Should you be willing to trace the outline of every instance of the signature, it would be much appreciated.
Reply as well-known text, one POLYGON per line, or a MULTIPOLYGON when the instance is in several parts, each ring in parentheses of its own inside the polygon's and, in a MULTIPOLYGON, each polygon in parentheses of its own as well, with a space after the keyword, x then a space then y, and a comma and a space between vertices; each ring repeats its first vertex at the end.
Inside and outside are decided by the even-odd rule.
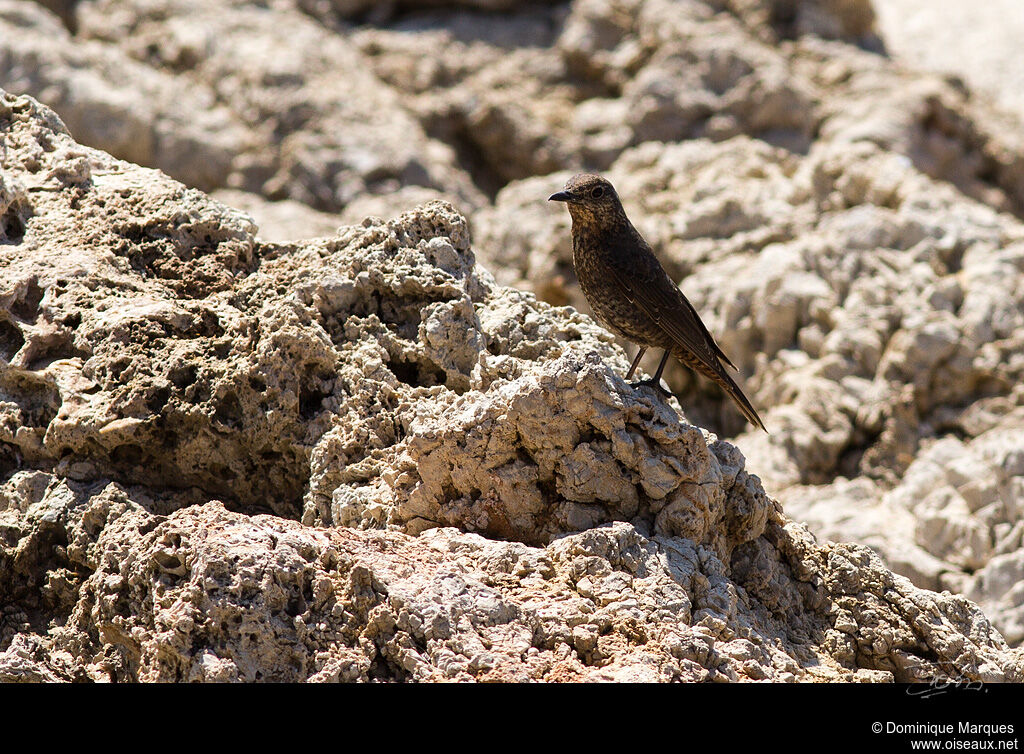
POLYGON ((987 694, 987 690, 981 681, 973 681, 962 678, 955 678, 944 675, 933 676, 927 683, 910 684, 907 689, 907 695, 926 699, 941 695, 951 690, 981 691, 987 694))

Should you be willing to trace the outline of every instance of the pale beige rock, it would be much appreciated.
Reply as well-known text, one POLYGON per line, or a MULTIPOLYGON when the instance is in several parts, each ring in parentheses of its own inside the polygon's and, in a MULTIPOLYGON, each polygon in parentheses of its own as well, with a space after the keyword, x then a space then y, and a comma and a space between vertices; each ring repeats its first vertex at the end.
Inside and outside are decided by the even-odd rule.
MULTIPOLYGON (((26 681, 715 680, 1022 680, 1024 663, 967 599, 916 589, 861 545, 819 544, 768 497, 736 447, 690 425, 673 404, 622 382, 626 359, 607 333, 573 309, 552 307, 523 292, 498 286, 475 262, 467 221, 449 203, 433 202, 386 221, 372 218, 329 237, 283 245, 261 242, 250 219, 160 175, 75 144, 52 112, 30 99, 2 95, 4 216, 9 241, 0 250, 0 299, 5 347, 0 375, 0 678, 26 681)), ((967 483, 969 464, 947 480, 964 499, 984 503, 993 490, 967 483)))
MULTIPOLYGON (((616 518, 655 538, 662 531, 714 538, 725 517, 709 471, 694 470, 701 487, 665 462, 653 419, 623 421, 624 434, 655 457, 627 455, 595 427, 585 402, 659 413, 676 407, 618 383, 626 358, 585 317, 498 289, 467 262, 471 249, 500 283, 523 287, 550 304, 587 311, 572 278, 567 216, 543 200, 583 167, 608 171, 636 222, 741 371, 740 379, 772 430, 735 438, 768 491, 823 536, 870 545, 919 587, 952 589, 978 601, 1014 644, 1020 641, 1019 479, 1005 449, 1021 426, 1021 211, 1024 206, 1024 129, 974 89, 881 55, 867 0, 590 1, 558 4, 283 2, 259 9, 228 2, 85 0, 74 5, 0 2, 0 61, 5 87, 23 88, 61 111, 76 138, 208 189, 257 223, 151 173, 138 173, 53 134, 5 142, 12 170, 0 171, 0 246, 16 252, 0 272, 0 357, 14 365, 0 377, 0 472, 13 480, 5 511, 13 526, 50 483, 35 475, 196 486, 170 508, 217 500, 311 520, 422 528, 430 517, 468 529, 530 533, 539 548, 552 535, 616 518), (472 433, 477 419, 504 426, 500 389, 521 404, 574 417, 581 441, 566 433, 497 467, 517 515, 503 523, 479 490, 496 479, 486 464, 510 452, 508 439, 464 452, 448 418, 472 433), (459 211, 432 209, 310 244, 287 242, 335 235, 339 225, 395 216, 437 198, 459 211), (397 462, 437 472, 425 481, 397 462)), ((42 681, 48 649, 31 637, 39 615, 68 611, 78 583, 48 562, 48 535, 31 538, 10 573, 30 591, 50 583, 50 604, 5 617, 3 641, 23 636, 5 666, 42 681)), ((745 429, 723 397, 673 365, 666 374, 688 419, 728 437, 745 429)), ((203 677, 233 677, 225 658, 208 652, 203 677)), ((579 628, 580 647, 594 647, 601 632, 579 628)), ((754 657, 742 642, 729 656, 754 657)))
POLYGON ((213 88, 185 81, 171 72, 156 70, 108 45, 78 40, 70 35, 58 18, 35 3, 4 0, 0 5, 0 79, 8 92, 32 94, 53 107, 80 141, 134 162, 164 170, 192 185, 208 191, 222 184, 235 158, 248 147, 249 137, 244 123, 219 101, 213 88))
POLYGON ((67 532, 67 559, 90 574, 77 586, 78 599, 62 624, 45 637, 20 632, 0 656, 0 667, 10 680, 227 681, 670 681, 674 680, 943 681, 955 667, 957 679, 989 682, 1020 679, 1023 664, 966 599, 919 590, 885 570, 868 549, 849 545, 817 546, 805 530, 772 510, 762 535, 737 549, 729 566, 712 549, 683 538, 645 536, 629 523, 616 523, 562 538, 543 548, 493 540, 443 527, 414 538, 394 532, 310 528, 285 519, 232 513, 217 502, 191 506, 164 517, 151 512, 152 502, 113 484, 84 495, 61 496, 59 483, 50 487, 57 500, 39 502, 67 532))
POLYGON ((36 659, 40 652, 41 643, 38 639, 27 634, 17 634, 12 640, 4 651, 0 653, 0 683, 47 683, 58 682, 62 679, 47 666, 45 660, 36 659))
MULTIPOLYGON (((433 401, 396 420, 406 427, 404 439, 378 461, 381 478, 365 467, 354 481, 332 490, 312 484, 313 499, 331 494, 329 513, 323 503, 315 520, 352 525, 399 524, 411 532, 439 525, 452 525, 493 536, 540 544, 563 532, 586 529, 611 520, 632 520, 661 534, 681 536, 717 547, 723 557, 762 528, 769 504, 757 480, 748 476, 735 456, 722 461, 696 428, 679 425, 677 413, 644 397, 637 398, 596 359, 565 355, 552 360, 539 372, 529 363, 518 365, 523 376, 510 380, 491 380, 484 397, 473 390, 454 401, 439 393, 433 401)), ((334 438, 327 437, 326 456, 314 451, 314 467, 341 468, 334 438)), ((351 431, 343 424, 338 430, 345 435, 351 431)))
POLYGON ((0 403, 0 440, 18 463, 45 464, 77 479, 101 474, 180 485, 212 485, 227 493, 237 482, 264 497, 268 506, 283 511, 297 502, 301 483, 285 468, 306 454, 303 412, 317 411, 315 395, 322 378, 332 378, 332 367, 317 361, 318 337, 295 329, 297 314, 284 309, 265 313, 260 325, 241 312, 229 293, 236 279, 254 270, 254 227, 246 217, 151 170, 140 169, 74 143, 54 115, 29 100, 5 96, 2 107, 7 125, 3 166, 6 186, 17 187, 7 213, 20 233, 0 260, 0 291, 3 370, 0 386, 7 398, 0 403), (299 363, 278 372, 269 365, 289 357, 287 343, 307 343, 299 363), (255 349, 239 352, 233 345, 240 337, 254 338, 255 349), (284 464, 266 465, 267 457, 284 460, 284 464))
POLYGON ((220 189, 210 194, 211 198, 226 205, 244 212, 252 218, 257 226, 256 235, 262 240, 279 243, 333 235, 342 224, 340 216, 311 209, 308 205, 294 200, 286 199, 274 202, 268 201, 258 194, 232 189, 220 189))
POLYGON ((267 13, 261 8, 225 2, 213 4, 194 0, 171 0, 141 6, 120 0, 82 4, 77 16, 82 36, 116 48, 132 58, 154 66, 182 70, 181 77, 211 88, 250 130, 250 150, 236 156, 231 171, 220 185, 259 193, 272 200, 291 198, 322 211, 337 212, 362 194, 386 194, 408 184, 446 190, 449 195, 474 205, 482 198, 457 164, 451 147, 428 137, 394 92, 370 73, 362 56, 345 36, 334 33, 295 8, 267 13))
POLYGON ((451 148, 426 136, 395 95, 372 75, 353 46, 295 9, 270 13, 233 4, 198 3, 187 0, 142 5, 117 1, 78 4, 75 20, 78 34, 71 36, 58 19, 35 3, 6 0, 0 6, 0 73, 8 90, 36 94, 52 105, 80 140, 126 159, 157 167, 194 186, 207 190, 227 187, 257 192, 272 200, 291 199, 334 213, 365 193, 386 194, 402 186, 444 187, 472 206, 481 201, 481 196, 459 168, 451 148))
POLYGON ((876 549, 896 569, 925 587, 963 592, 997 620, 1010 643, 1021 642, 1022 604, 1018 585, 1024 577, 1020 560, 1023 527, 1020 523, 1021 487, 1024 476, 1021 466, 1020 411, 968 442, 947 438, 928 444, 911 463, 897 486, 888 491, 867 480, 830 485, 830 496, 822 499, 820 486, 788 490, 785 496, 787 511, 826 537, 855 539, 876 549))
POLYGON ((442 193, 436 190, 415 186, 407 186, 386 195, 363 195, 353 200, 338 214, 317 211, 298 201, 287 199, 276 201, 268 201, 258 194, 232 189, 220 189, 210 194, 211 198, 231 207, 242 210, 254 220, 257 226, 257 235, 261 240, 279 243, 334 235, 342 225, 358 224, 367 217, 389 217, 399 213, 408 207, 444 199, 442 193))
MULTIPOLYGON (((822 536, 872 545, 894 567, 923 587, 963 589, 970 575, 996 557, 999 572, 1006 571, 1008 551, 994 552, 1009 518, 973 515, 961 495, 936 491, 927 505, 896 505, 889 496, 902 494, 897 484, 932 437, 952 432, 971 439, 997 427, 1019 427, 1022 334, 1022 225, 1013 217, 993 211, 917 171, 910 160, 870 144, 815 147, 803 158, 739 137, 719 144, 701 141, 675 145, 646 144, 624 153, 608 171, 636 224, 656 248, 725 351, 747 377, 743 385, 773 434, 750 432, 736 439, 754 468, 797 519, 809 522, 822 536)), ((551 301, 569 301, 585 309, 573 280, 566 218, 532 201, 560 187, 566 173, 511 184, 498 195, 495 209, 477 214, 483 256, 492 265, 490 248, 513 260, 501 274, 505 281, 533 287, 551 301)), ((719 395, 699 393, 689 373, 672 367, 665 373, 689 418, 728 433, 744 426, 719 395)), ((995 606, 1008 627, 1017 625, 1018 608, 1004 578, 969 580, 974 598, 995 606), (993 602, 985 602, 980 589, 992 583, 993 602)), ((994 482, 959 441, 945 464, 964 463, 963 484, 982 500, 994 482)), ((1001 504, 1019 507, 1017 488, 1007 486, 1001 504)), ((660 353, 644 362, 652 371, 660 353)))

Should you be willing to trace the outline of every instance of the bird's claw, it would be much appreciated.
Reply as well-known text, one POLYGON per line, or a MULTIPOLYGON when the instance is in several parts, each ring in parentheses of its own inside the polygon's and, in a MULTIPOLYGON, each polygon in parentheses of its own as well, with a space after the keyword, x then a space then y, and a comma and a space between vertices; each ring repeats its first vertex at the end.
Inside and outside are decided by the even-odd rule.
POLYGON ((675 396, 673 395, 675 394, 661 386, 660 381, 656 381, 653 379, 648 379, 633 383, 630 383, 631 387, 635 389, 642 387, 654 387, 662 396, 666 398, 675 396))

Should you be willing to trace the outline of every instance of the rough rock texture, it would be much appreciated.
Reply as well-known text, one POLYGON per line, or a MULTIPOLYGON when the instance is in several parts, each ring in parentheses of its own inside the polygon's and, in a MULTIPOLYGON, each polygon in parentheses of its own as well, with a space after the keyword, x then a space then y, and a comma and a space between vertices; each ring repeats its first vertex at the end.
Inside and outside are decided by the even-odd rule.
POLYGON ((113 483, 90 492, 55 479, 24 519, 28 527, 49 518, 67 537, 66 560, 72 567, 51 574, 44 591, 66 619, 46 636, 19 632, 0 656, 0 677, 5 680, 270 681, 445 680, 546 681, 926 680, 950 674, 979 681, 1020 680, 1022 658, 1008 650, 977 608, 962 598, 922 591, 884 569, 870 550, 854 545, 817 546, 805 530, 773 513, 761 536, 740 548, 729 566, 712 549, 688 539, 644 535, 628 523, 612 524, 560 539, 541 549, 441 528, 415 538, 394 532, 310 528, 282 518, 232 513, 216 502, 184 508, 170 515, 154 514, 152 502, 113 483))
POLYGON ((326 238, 288 244, 261 242, 246 217, 162 175, 76 144, 53 112, 29 98, 0 96, 3 140, 0 275, 0 679, 9 680, 841 680, 1024 680, 1024 656, 1009 647, 977 607, 962 597, 919 590, 862 545, 819 543, 767 496, 736 447, 687 423, 675 403, 624 384, 625 355, 591 319, 498 284, 475 262, 466 221, 449 203, 432 202, 389 221, 371 219, 326 238))
POLYGON ((358 196, 391 192, 403 185, 433 186, 473 205, 480 195, 457 165, 451 147, 426 137, 420 125, 406 113, 396 93, 380 85, 353 46, 301 12, 276 13, 243 4, 182 1, 163 4, 78 3, 75 17, 78 34, 71 36, 58 19, 34 3, 5 0, 0 5, 0 79, 10 91, 35 93, 53 106, 83 140, 123 158, 162 169, 189 184, 205 190, 226 187, 258 192, 270 199, 296 199, 322 211, 338 211, 358 196))
MULTIPOLYGON (((56 678, 45 627, 68 613, 88 572, 56 553, 67 530, 24 525, 25 504, 53 484, 116 485, 154 516, 218 500, 237 514, 271 513, 317 526, 391 526, 413 535, 434 523, 547 549, 551 536, 626 519, 649 542, 684 539, 714 551, 724 567, 760 538, 756 511, 776 516, 747 467, 790 516, 829 538, 868 545, 921 589, 948 589, 977 601, 1012 645, 1024 641, 1024 546, 1020 529, 1024 264, 1024 129, 1014 112, 1001 112, 967 83, 914 69, 894 33, 889 6, 860 0, 584 0, 574 2, 283 0, 257 6, 225 0, 0 0, 0 83, 54 107, 75 141, 48 111, 17 99, 4 126, 0 204, 0 383, 0 478, 11 519, 2 547, 14 547, 30 529, 49 543, 8 584, 54 584, 55 596, 5 624, 0 669, 5 678, 56 678), (585 314, 570 262, 567 216, 543 200, 581 167, 608 172, 632 216, 731 357, 772 435, 748 434, 722 394, 673 365, 665 374, 688 420, 732 439, 747 461, 673 423, 678 406, 620 383, 627 359, 585 314), (162 171, 192 188, 86 149, 80 143, 162 171), (495 277, 472 267, 471 251, 495 277)), ((1015 19, 975 13, 971 33, 1007 34, 1015 19)), ((950 50, 919 31, 914 43, 950 50)))
POLYGON ((1024 569, 1024 524, 1021 511, 1024 437, 1020 428, 1020 411, 1002 426, 997 426, 966 442, 951 436, 928 444, 911 463, 899 485, 887 490, 866 479, 834 484, 836 495, 824 504, 819 487, 797 487, 787 491, 787 511, 825 536, 851 539, 871 546, 881 553, 887 562, 927 588, 954 590, 986 604, 986 613, 998 621, 1005 638, 1016 645, 1024 641, 1024 596, 1021 592, 1024 569))

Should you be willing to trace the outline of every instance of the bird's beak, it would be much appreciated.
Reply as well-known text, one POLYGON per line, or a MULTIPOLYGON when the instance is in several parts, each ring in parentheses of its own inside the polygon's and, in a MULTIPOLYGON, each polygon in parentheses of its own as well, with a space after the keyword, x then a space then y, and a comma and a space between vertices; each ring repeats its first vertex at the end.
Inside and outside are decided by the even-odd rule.
POLYGON ((549 197, 549 201, 553 201, 568 202, 572 200, 572 195, 566 191, 562 191, 554 194, 549 197))

